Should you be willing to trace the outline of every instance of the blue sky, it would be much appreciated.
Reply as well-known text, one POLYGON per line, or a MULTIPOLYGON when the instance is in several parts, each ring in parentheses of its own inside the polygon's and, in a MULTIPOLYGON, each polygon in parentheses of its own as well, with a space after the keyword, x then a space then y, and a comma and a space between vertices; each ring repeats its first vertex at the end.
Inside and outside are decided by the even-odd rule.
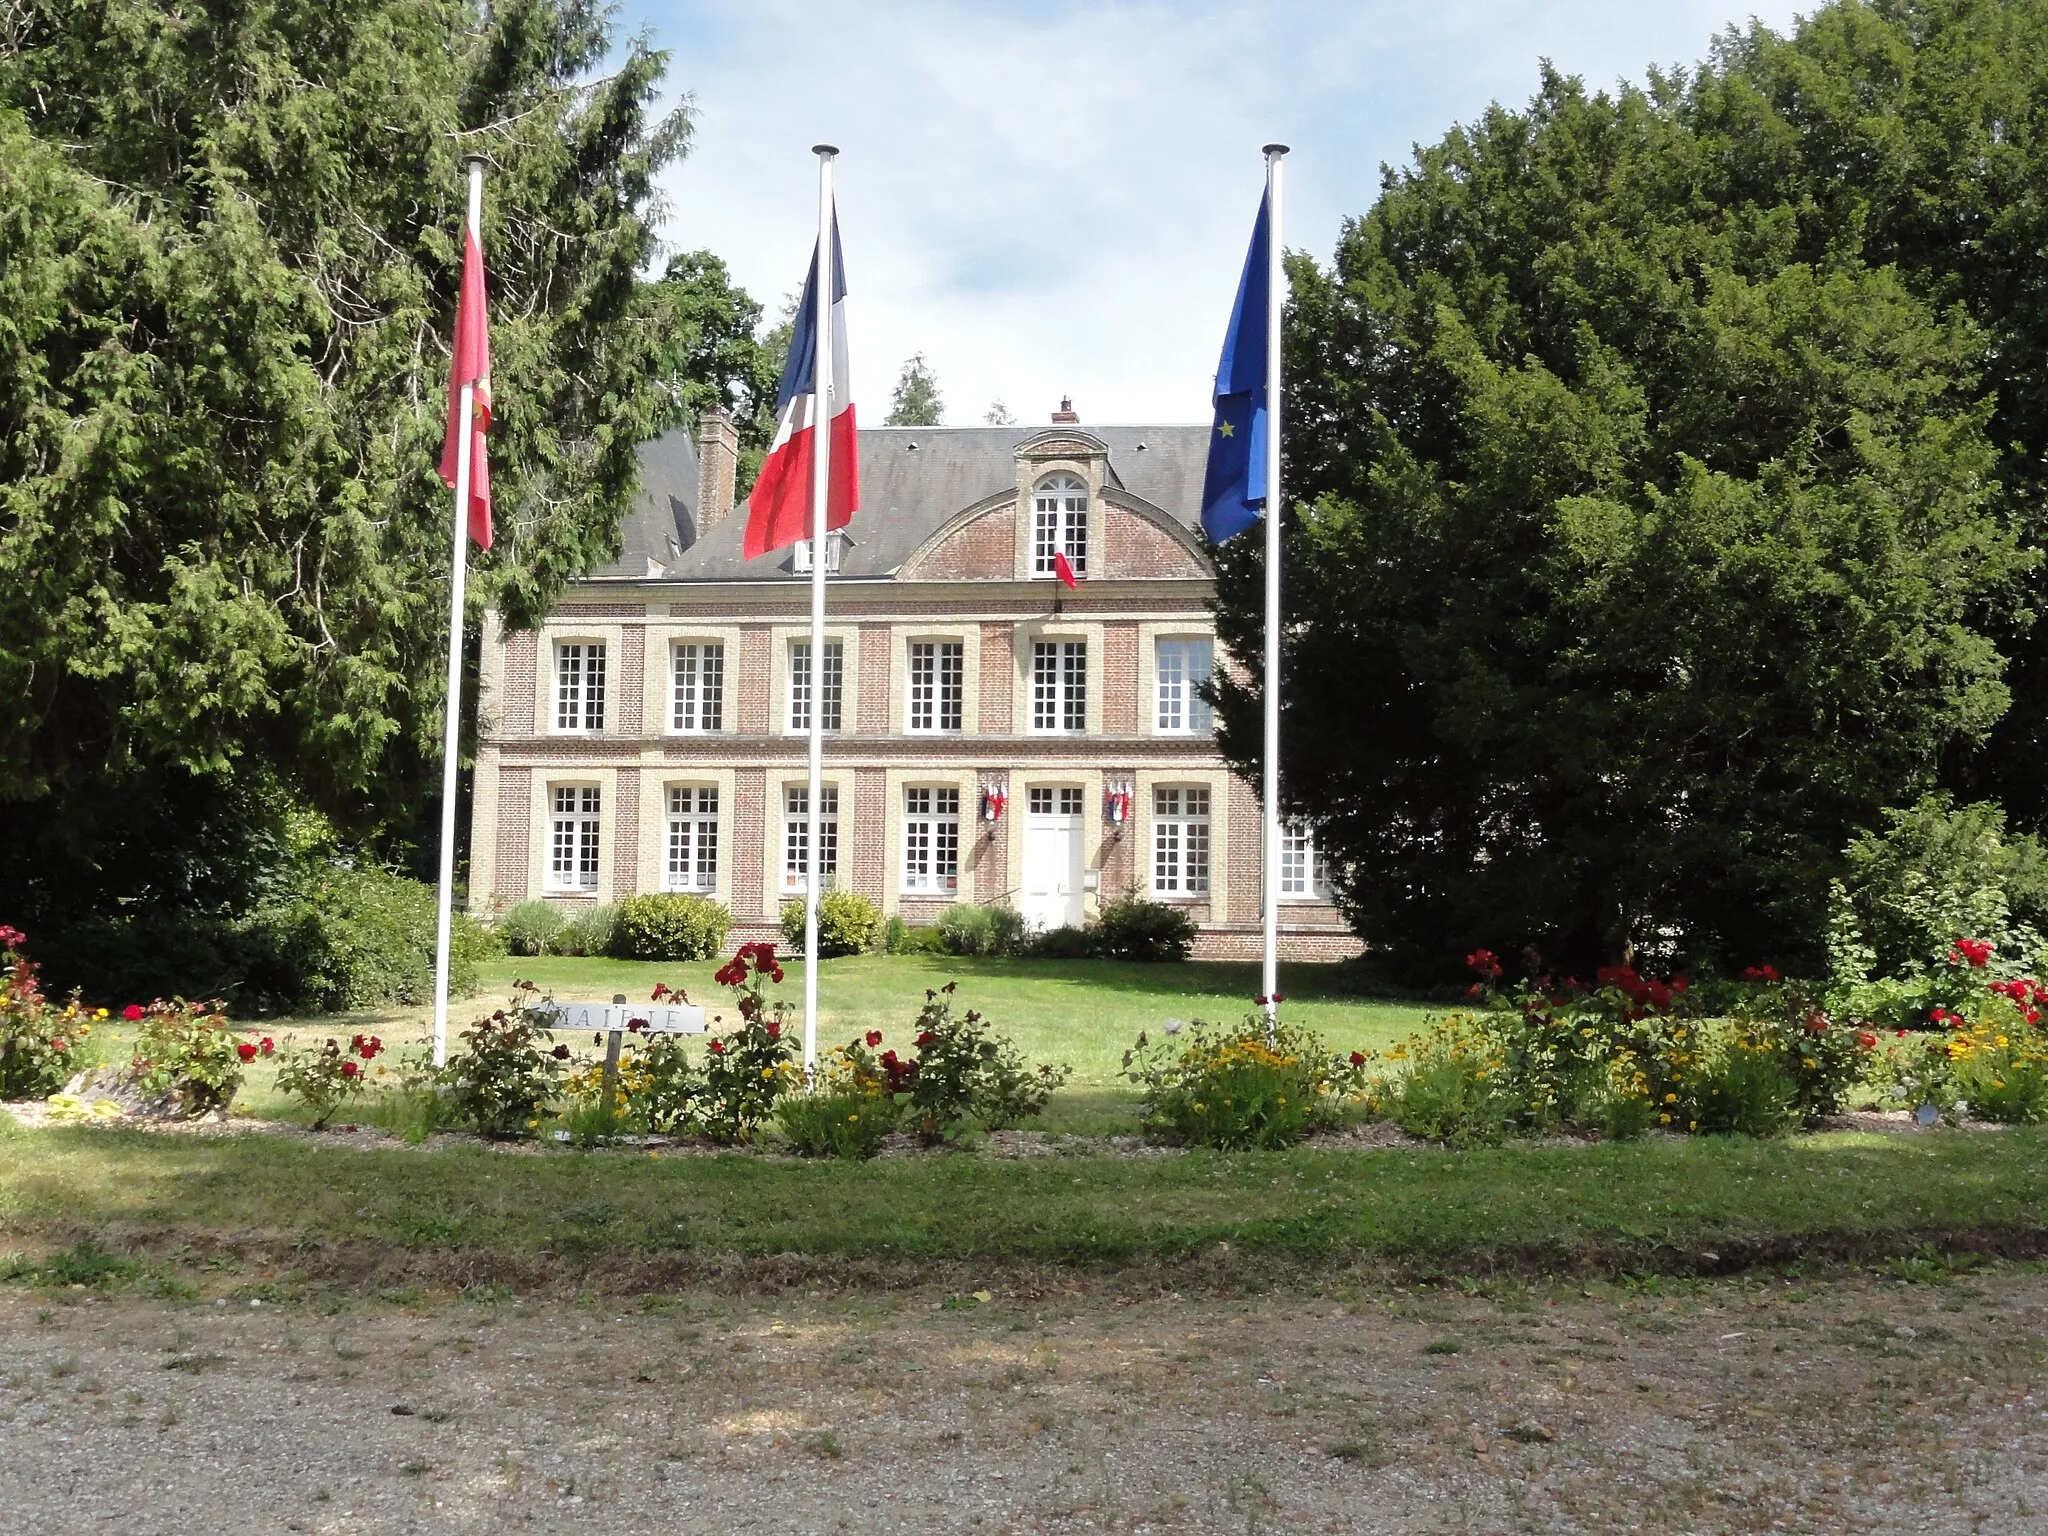
POLYGON ((951 424, 975 423, 998 396, 1022 422, 1043 421, 1067 391, 1086 422, 1204 421, 1218 348, 1261 185, 1261 143, 1288 142, 1286 244, 1327 259, 1342 220, 1370 207, 1382 166, 1498 101, 1520 106, 1534 93, 1541 58, 1597 87, 1642 78, 1647 65, 1691 64, 1730 23, 1790 27, 1796 7, 1711 0, 1393 3, 1292 0, 1264 5, 893 0, 828 4, 775 0, 625 0, 618 21, 670 51, 670 83, 698 112, 693 152, 664 178, 670 246, 714 249, 771 309, 800 280, 815 228, 815 142, 836 142, 855 394, 865 420, 879 422, 903 359, 921 350, 938 374, 951 424))

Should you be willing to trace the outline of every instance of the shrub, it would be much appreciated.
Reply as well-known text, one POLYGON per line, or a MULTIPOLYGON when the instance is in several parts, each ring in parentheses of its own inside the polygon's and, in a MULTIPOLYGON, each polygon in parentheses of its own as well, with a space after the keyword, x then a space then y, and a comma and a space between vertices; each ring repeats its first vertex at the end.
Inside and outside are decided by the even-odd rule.
POLYGON ((1998 951, 2016 962, 2034 962, 2041 948, 2041 930, 2048 925, 2048 854, 2033 836, 2008 836, 2002 808, 1988 802, 1957 807, 1947 794, 1930 794, 1909 809, 1885 811, 1886 829, 1856 838, 1845 851, 1847 870, 1841 893, 1870 948, 1875 975, 1899 978, 1943 953, 1958 933, 1992 940, 1998 951))
POLYGON ((1890 1060, 1891 1095, 1911 1106, 1930 1105, 1952 1121, 1969 1114, 1998 1123, 2034 1123, 2048 1117, 2048 1029, 2043 1029, 2044 1009, 2048 1009, 2048 988, 2030 977, 1987 983, 1982 992, 1957 1011, 1937 1010, 1938 1035, 1912 1035, 1890 1060))
POLYGON ((1799 1125, 1798 1086, 1788 1068, 1786 1045, 1774 1033, 1742 1027, 1725 1029, 1710 1047, 1691 1086, 1688 1129, 1710 1134, 1743 1134, 1758 1137, 1781 1136, 1799 1125))
POLYGON ((559 908, 543 900, 528 900, 513 905, 498 919, 497 928, 510 954, 521 957, 533 957, 545 954, 568 921, 559 908))
POLYGON ((1339 1124, 1345 1095, 1358 1089, 1362 1053, 1347 1062, 1327 1050, 1313 1033, 1282 1021, 1269 1028, 1263 1015, 1251 1015, 1234 1027, 1215 1027, 1195 1020, 1183 1042, 1154 1044, 1145 1033, 1124 1057, 1123 1075, 1140 1086, 1145 1132, 1168 1142, 1234 1149, 1284 1147, 1300 1140, 1307 1132, 1339 1124))
POLYGON ((1001 904, 983 905, 956 903, 942 911, 935 925, 940 945, 946 952, 963 956, 995 956, 1015 953, 1021 945, 1024 934, 1023 920, 1015 910, 1001 904))
POLYGON ((355 1034, 345 1052, 337 1039, 329 1037, 318 1050, 292 1050, 282 1060, 275 1080, 279 1091, 300 1099, 315 1115, 311 1128, 322 1129, 342 1104, 360 1095, 367 1082, 369 1065, 385 1048, 377 1036, 355 1034))
POLYGON ((704 1079, 681 1036, 671 1034, 650 1035, 621 1066, 621 1083, 629 1113, 636 1124, 651 1135, 682 1135, 694 1131, 704 1079))
MULTIPOLYGON (((929 991, 915 1024, 916 1059, 905 1069, 889 1069, 889 1076, 897 1081, 906 1124, 928 1143, 959 1138, 965 1131, 1009 1128, 1039 1113, 1072 1069, 1047 1063, 1029 1069, 1014 1043, 994 1033, 981 1013, 971 1009, 957 1019, 951 1011, 956 984, 929 991)), ((883 1067, 891 1068, 890 1056, 882 1057, 883 1067)))
POLYGON ((1196 924, 1185 910, 1147 899, 1133 893, 1101 908, 1092 930, 1097 952, 1110 959, 1150 962, 1185 961, 1189 956, 1196 934, 1196 924))
POLYGON ((610 902, 588 906, 564 924, 549 946, 551 953, 566 956, 604 956, 613 953, 617 938, 618 906, 610 902))
POLYGON ((131 1007, 127 1014, 142 1025, 127 1076, 152 1097, 169 1100, 187 1117, 226 1110, 242 1083, 247 1063, 272 1048, 267 1039, 258 1044, 240 1039, 220 1010, 220 1003, 193 1003, 158 1000, 144 1008, 131 1007))
POLYGON ((1057 960, 1073 960, 1099 957, 1102 952, 1097 935, 1093 930, 1068 926, 1061 926, 1032 935, 1024 943, 1024 951, 1034 958, 1057 960))
POLYGON ((777 1101, 775 1116, 779 1128, 802 1156, 860 1159, 871 1157, 899 1122, 902 1112, 896 1091, 915 1070, 888 1052, 886 1060, 873 1055, 873 1047, 882 1043, 879 1033, 871 1032, 864 1038, 821 1055, 811 1087, 785 1094, 777 1101))
MULTIPOLYGON (((241 942, 250 957, 240 995, 249 1005, 308 1013, 431 1002, 437 932, 437 894, 433 886, 375 867, 321 859, 300 866, 278 897, 261 905, 241 928, 241 942)), ((451 930, 450 993, 465 993, 475 988, 478 961, 496 951, 495 936, 464 914, 454 914, 451 930)))
POLYGON ((1456 1146, 1493 1144, 1504 1137, 1515 1110, 1503 1091, 1504 1075, 1494 1042, 1466 1016, 1456 1015, 1408 1046, 1394 1048, 1393 1058, 1407 1062, 1405 1069, 1367 1097, 1371 1112, 1391 1120, 1410 1136, 1456 1146))
POLYGON ((570 1054, 567 1044, 555 1044, 539 1013, 530 1006, 533 987, 522 983, 522 994, 509 1009, 499 1009, 460 1034, 464 1048, 451 1056, 436 1077, 453 1123, 468 1125, 482 1135, 499 1138, 521 1137, 537 1129, 543 1114, 557 1096, 560 1075, 570 1054))
POLYGON ((1807 1124, 1843 1112, 1853 1089, 1870 1076, 1877 1038, 1862 1022, 1835 1019, 1805 985, 1765 979, 1762 972, 1751 973, 1759 983, 1731 1009, 1738 1036, 1774 1045, 1777 1062, 1792 1084, 1791 1106, 1799 1121, 1807 1124))
POLYGON ((10 926, 0 925, 0 1099, 43 1098, 57 1092, 82 1065, 95 1019, 104 1019, 105 1010, 85 1010, 74 996, 64 1007, 52 1007, 40 990, 36 968, 24 953, 25 935, 10 926))
POLYGON ((617 948, 622 957, 655 960, 696 961, 710 958, 723 950, 731 922, 730 914, 722 904, 702 896, 676 893, 658 893, 630 896, 618 905, 617 948))
MULTIPOLYGON (((879 908, 866 897, 850 891, 828 890, 819 899, 819 957, 828 958, 865 953, 874 947, 882 926, 879 908)), ((780 920, 784 942, 795 952, 804 947, 806 916, 804 901, 794 900, 783 905, 780 920)))
POLYGON ((772 1114, 777 1098, 802 1077, 801 1065, 794 1059, 797 1047, 787 1030, 787 1004, 766 997, 766 983, 784 980, 773 944, 743 944, 715 979, 733 990, 740 1026, 706 1042, 695 1122, 704 1135, 726 1145, 749 1142, 772 1114))
POLYGON ((1371 1112, 1393 1119, 1413 1134, 1447 1142, 1485 1141, 1506 1133, 1579 1132, 1622 1138, 1653 1128, 1774 1135, 1791 1125, 1838 1112, 1871 1068, 1876 1040, 1867 1028, 1829 1016, 1805 987, 1785 983, 1766 966, 1721 990, 1735 1017, 1726 1027, 1710 1027, 1686 978, 1652 979, 1625 965, 1601 968, 1591 988, 1544 975, 1504 988, 1499 960, 1482 949, 1467 958, 1481 979, 1471 988, 1476 1010, 1453 1015, 1385 1056, 1393 1070, 1375 1075, 1365 1095, 1371 1112))

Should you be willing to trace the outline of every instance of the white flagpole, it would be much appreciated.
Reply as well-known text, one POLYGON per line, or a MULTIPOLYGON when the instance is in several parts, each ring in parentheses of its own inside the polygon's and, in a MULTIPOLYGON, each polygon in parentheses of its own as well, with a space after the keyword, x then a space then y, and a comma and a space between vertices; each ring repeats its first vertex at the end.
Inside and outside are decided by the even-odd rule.
MULTIPOLYGON (((443 792, 439 868, 433 1030, 433 1060, 436 1067, 445 1065, 446 1057, 454 861, 458 789, 468 510, 472 470, 474 384, 466 381, 461 386, 458 416, 457 474, 454 495, 450 621, 445 712, 443 792)), ((468 234, 480 243, 483 160, 473 156, 469 161, 468 234)))
POLYGON ((1281 218, 1282 160, 1289 146, 1265 144, 1268 209, 1268 293, 1266 378, 1267 400, 1265 535, 1264 779, 1262 996, 1269 1030, 1277 1017, 1277 962, 1278 906, 1281 866, 1280 827, 1281 550, 1281 326, 1283 282, 1281 218))
POLYGON ((818 278, 814 299, 815 350, 814 354, 810 657, 805 921, 804 1064, 807 1081, 815 1071, 817 1043, 819 964, 819 903, 823 877, 820 835, 822 786, 822 714, 825 635, 826 557, 831 419, 836 403, 832 398, 832 313, 837 274, 832 234, 832 167, 837 148, 822 144, 813 147, 819 159, 819 193, 818 278))

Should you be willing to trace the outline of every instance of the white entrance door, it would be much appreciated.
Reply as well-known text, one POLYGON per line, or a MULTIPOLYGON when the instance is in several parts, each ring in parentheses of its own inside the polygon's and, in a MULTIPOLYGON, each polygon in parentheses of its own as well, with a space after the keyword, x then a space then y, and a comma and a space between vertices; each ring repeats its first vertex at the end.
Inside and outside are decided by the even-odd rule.
POLYGON ((1083 869, 1084 847, 1080 789, 1030 789, 1024 829, 1021 914, 1030 928, 1040 931, 1063 926, 1081 927, 1084 921, 1083 869))

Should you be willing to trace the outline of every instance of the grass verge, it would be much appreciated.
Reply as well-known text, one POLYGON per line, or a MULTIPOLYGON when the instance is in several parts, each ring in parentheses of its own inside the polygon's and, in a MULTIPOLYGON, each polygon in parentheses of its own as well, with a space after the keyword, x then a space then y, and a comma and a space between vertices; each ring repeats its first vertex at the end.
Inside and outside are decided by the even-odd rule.
POLYGON ((364 1150, 269 1135, 215 1138, 67 1128, 0 1131, 0 1245, 49 1253, 82 1243, 150 1260, 283 1269, 315 1278, 656 1289, 719 1275, 906 1277, 961 1264, 1064 1268, 1314 1269, 1359 1265, 1400 1272, 1714 1272, 1802 1258, 1883 1258, 1931 1243, 1945 1251, 2048 1253, 2048 1129, 1899 1136, 1825 1135, 1785 1142, 1703 1139, 1444 1153, 1309 1148, 1271 1154, 1001 1159, 971 1154, 822 1165, 760 1158, 506 1152, 466 1145, 428 1151, 364 1150))

